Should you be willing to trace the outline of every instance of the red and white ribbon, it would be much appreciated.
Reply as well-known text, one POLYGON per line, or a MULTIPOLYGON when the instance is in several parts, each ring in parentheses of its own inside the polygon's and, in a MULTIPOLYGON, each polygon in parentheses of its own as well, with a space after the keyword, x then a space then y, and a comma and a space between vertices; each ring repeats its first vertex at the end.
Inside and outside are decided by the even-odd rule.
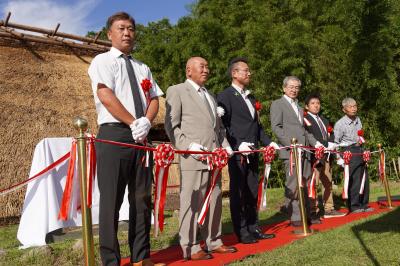
POLYGON ((304 117, 303 119, 306 126, 311 126, 312 125, 310 121, 306 118, 304 117))
POLYGON ((228 162, 228 155, 225 149, 221 148, 218 148, 213 151, 212 157, 212 164, 213 168, 211 172, 211 181, 207 191, 206 194, 199 216, 197 221, 199 225, 203 225, 208 212, 212 193, 215 187, 220 176, 220 173, 222 169, 228 162))
POLYGON ((260 179, 258 189, 257 209, 259 212, 262 208, 266 208, 266 191, 268 183, 268 180, 271 168, 271 164, 275 157, 275 148, 271 146, 267 146, 264 150, 263 152, 264 168, 264 173, 262 178, 260 179))
POLYGON ((58 219, 66 221, 69 218, 71 201, 72 195, 72 189, 74 174, 75 165, 76 157, 76 147, 77 145, 76 140, 73 140, 71 149, 67 174, 65 186, 64 190, 60 209, 58 217, 58 219))
POLYGON ((316 182, 317 170, 316 168, 320 161, 324 156, 325 150, 323 146, 316 148, 315 152, 315 156, 316 160, 313 165, 312 170, 312 175, 311 179, 309 183, 308 190, 308 196, 313 199, 317 198, 316 197, 316 182))
POLYGON ((300 185, 300 187, 303 187, 302 176, 303 176, 302 171, 303 171, 302 160, 302 152, 303 152, 301 148, 299 147, 295 148, 297 149, 297 156, 298 154, 297 160, 299 172, 297 177, 298 179, 298 181, 300 185))
POLYGON ((154 234, 157 238, 158 234, 158 231, 163 231, 164 219, 164 210, 166 195, 166 191, 168 178, 168 174, 169 168, 174 159, 175 152, 171 144, 162 144, 158 145, 154 154, 155 166, 156 164, 155 174, 156 180, 155 178, 154 209, 154 234))
POLYGON ((293 155, 294 157, 293 152, 294 149, 292 145, 291 146, 289 153, 289 176, 293 176, 294 160, 293 155))
POLYGON ((342 194, 342 198, 344 199, 348 199, 349 177, 350 179, 349 172, 349 164, 352 157, 352 153, 350 151, 346 151, 343 153, 344 167, 344 186, 342 194))
POLYGON ((361 183, 359 194, 363 194, 365 187, 366 176, 368 163, 370 160, 371 156, 371 152, 369 151, 364 151, 362 157, 363 155, 363 159, 365 163, 365 165, 364 170, 362 178, 361 183))
POLYGON ((91 136, 88 138, 87 145, 87 159, 88 157, 87 164, 87 205, 90 209, 92 205, 93 184, 96 174, 96 152, 94 142, 94 138, 95 137, 91 136))

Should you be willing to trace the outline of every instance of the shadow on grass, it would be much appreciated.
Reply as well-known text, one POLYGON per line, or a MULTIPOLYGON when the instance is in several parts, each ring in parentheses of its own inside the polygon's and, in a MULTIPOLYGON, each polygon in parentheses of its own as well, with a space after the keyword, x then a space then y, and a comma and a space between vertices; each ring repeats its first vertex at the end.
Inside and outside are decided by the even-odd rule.
POLYGON ((364 250, 366 254, 373 264, 377 266, 381 265, 366 244, 362 238, 361 235, 362 232, 374 233, 378 234, 388 232, 400 232, 399 218, 400 216, 400 208, 398 208, 378 218, 352 227, 352 231, 360 243, 364 250))

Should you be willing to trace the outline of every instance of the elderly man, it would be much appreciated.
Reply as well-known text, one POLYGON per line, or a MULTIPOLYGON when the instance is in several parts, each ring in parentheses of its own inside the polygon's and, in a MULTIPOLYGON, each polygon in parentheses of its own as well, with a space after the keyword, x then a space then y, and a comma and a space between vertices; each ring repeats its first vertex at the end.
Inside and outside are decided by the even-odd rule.
MULTIPOLYGON (((246 58, 234 58, 229 62, 228 72, 232 80, 232 84, 217 96, 219 106, 224 109, 222 120, 227 132, 227 138, 233 150, 248 151, 253 148, 257 148, 260 142, 265 146, 272 145, 276 148, 279 148, 276 143, 273 143, 265 133, 261 124, 255 107, 256 99, 246 88, 249 84, 251 74, 246 58)), ((259 169, 258 171, 259 158, 258 154, 254 154, 243 155, 237 154, 229 159, 230 191, 229 195, 230 199, 230 208, 234 231, 241 243, 248 244, 254 243, 259 240, 273 238, 275 234, 266 234, 262 232, 258 225, 257 203, 258 191, 259 169)))
MULTIPOLYGON (((135 21, 128 13, 120 12, 109 17, 107 24, 107 34, 112 43, 112 48, 107 52, 99 55, 94 58, 89 68, 88 72, 92 82, 92 86, 98 117, 99 130, 97 138, 133 144, 139 144, 144 142, 151 126, 151 122, 156 116, 159 107, 158 96, 163 94, 154 80, 148 67, 130 56, 134 44, 135 30, 135 21), (152 83, 147 97, 139 86, 145 78, 152 83)), ((143 166, 142 161, 145 151, 102 143, 96 143, 98 184, 100 192, 99 229, 100 247, 100 253, 103 265, 120 265, 121 256, 117 236, 119 210, 121 206, 126 186, 128 186, 129 193, 128 197, 130 205, 129 212, 129 243, 131 255, 131 262, 135 265, 154 265, 150 260, 150 243, 151 211, 150 207, 151 199, 152 168, 143 166)))
MULTIPOLYGON (((297 97, 301 87, 301 83, 300 79, 294 76, 287 76, 283 81, 283 88, 284 94, 280 99, 273 101, 270 110, 270 117, 272 129, 278 139, 279 143, 284 146, 290 146, 292 138, 296 138, 298 143, 302 145, 309 146, 310 144, 317 147, 322 146, 313 136, 313 135, 306 130, 303 125, 303 108, 300 107, 298 103, 297 97)), ((295 227, 301 226, 301 220, 297 187, 297 174, 295 169, 291 173, 290 168, 293 167, 290 163, 289 150, 281 149, 279 154, 281 159, 283 159, 286 172, 285 192, 286 202, 285 200, 286 209, 290 217, 291 225, 295 227)), ((303 159, 303 178, 309 178, 311 171, 309 154, 305 153, 303 159)), ((320 223, 319 219, 311 219, 310 223, 320 223)), ((306 197, 306 205, 309 205, 308 197, 306 197)), ((303 194, 307 195, 307 188, 304 186, 305 193, 303 194)))
MULTIPOLYGON (((357 115, 358 110, 356 101, 352 98, 345 98, 342 102, 343 111, 345 114, 341 119, 337 121, 334 127, 335 141, 345 151, 349 151, 352 153, 362 154, 364 150, 362 146, 365 141, 359 133, 362 129, 362 124, 360 119, 357 115)), ((349 211, 354 213, 363 212, 368 212, 373 211, 373 208, 368 208, 369 196, 369 181, 367 171, 365 179, 363 193, 360 193, 360 189, 362 184, 363 174, 366 166, 361 155, 353 155, 350 161, 349 170, 349 178, 348 197, 347 202, 349 211)), ((337 161, 339 165, 344 166, 343 158, 337 161)))
MULTIPOLYGON (((187 60, 186 73, 187 80, 183 83, 169 87, 167 91, 165 126, 166 131, 173 145, 179 150, 200 151, 212 150, 221 146, 227 148, 228 153, 232 155, 232 151, 225 137, 225 132, 221 120, 216 114, 217 106, 215 101, 204 86, 208 78, 209 70, 207 61, 200 57, 193 57, 187 60)), ((208 214, 203 225, 199 228, 197 222, 199 213, 203 204, 206 191, 210 184, 211 179, 207 164, 198 153, 180 157, 181 179, 179 228, 180 244, 182 248, 184 259, 201 260, 214 258, 210 252, 221 253, 228 253, 237 252, 236 248, 223 245, 221 238, 221 214, 222 210, 221 181, 219 181, 212 193, 208 214), (205 242, 208 253, 201 248, 197 237, 198 231, 205 242)))

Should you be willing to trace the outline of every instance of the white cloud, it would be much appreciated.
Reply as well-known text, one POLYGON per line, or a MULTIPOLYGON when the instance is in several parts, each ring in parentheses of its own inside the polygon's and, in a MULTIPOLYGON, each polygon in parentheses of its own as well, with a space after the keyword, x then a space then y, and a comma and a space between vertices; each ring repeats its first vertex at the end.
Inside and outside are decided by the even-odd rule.
POLYGON ((38 0, 34 1, 28 0, 7 0, 9 1, 1 6, 4 16, 10 11, 12 14, 10 20, 12 22, 50 29, 54 29, 59 22, 61 24, 59 30, 59 31, 69 33, 83 35, 90 31, 87 19, 88 15, 96 6, 99 0, 78 0, 77 2, 67 1, 63 3, 49 0, 38 0))

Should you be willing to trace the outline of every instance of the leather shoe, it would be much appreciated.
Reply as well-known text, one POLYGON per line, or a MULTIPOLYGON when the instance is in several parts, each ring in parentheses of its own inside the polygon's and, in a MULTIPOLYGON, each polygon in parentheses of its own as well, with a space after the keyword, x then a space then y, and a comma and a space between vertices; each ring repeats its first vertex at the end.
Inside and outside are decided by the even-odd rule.
POLYGON ((259 240, 270 239, 274 238, 275 236, 275 234, 267 234, 263 233, 259 230, 256 230, 256 231, 252 233, 255 239, 259 240))
POLYGON ((188 258, 187 259, 187 260, 191 259, 189 260, 206 260, 211 259, 214 257, 211 254, 207 253, 203 250, 198 251, 197 253, 193 254, 188 258))
POLYGON ((322 223, 320 219, 318 218, 312 218, 310 219, 309 220, 309 224, 321 224, 322 223))
POLYGON ((222 245, 221 246, 213 250, 212 249, 212 253, 218 253, 222 254, 229 253, 233 253, 237 252, 237 248, 232 246, 228 246, 222 245))
POLYGON ((248 236, 239 237, 239 242, 243 243, 244 244, 253 244, 258 242, 259 241, 252 236, 250 235, 246 235, 248 236))

